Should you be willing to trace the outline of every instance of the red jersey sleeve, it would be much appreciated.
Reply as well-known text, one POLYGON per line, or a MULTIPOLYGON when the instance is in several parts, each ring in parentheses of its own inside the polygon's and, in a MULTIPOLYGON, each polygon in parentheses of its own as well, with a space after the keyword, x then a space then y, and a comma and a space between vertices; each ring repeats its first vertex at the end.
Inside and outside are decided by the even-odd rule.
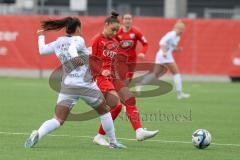
POLYGON ((138 29, 134 28, 134 31, 136 35, 138 41, 139 40, 140 41, 143 47, 142 48, 141 53, 142 53, 146 54, 148 47, 148 43, 145 37, 144 36, 138 29))
POLYGON ((98 42, 99 43, 98 37, 94 37, 91 41, 92 54, 90 55, 89 60, 89 64, 91 72, 93 76, 101 75, 102 62, 101 59, 100 55, 98 53, 98 47, 99 49, 98 44, 99 46, 98 42))
POLYGON ((100 55, 98 54, 99 46, 99 38, 100 40, 99 36, 95 36, 91 41, 92 55, 100 58, 100 55))
POLYGON ((111 56, 113 53, 111 50, 107 49, 108 44, 111 45, 111 43, 110 41, 101 35, 99 35, 93 40, 92 45, 92 55, 91 62, 92 60, 91 68, 93 75, 98 76, 96 75, 101 75, 103 70, 107 70, 112 71, 112 60, 111 56), (109 41, 110 43, 108 43, 109 41))

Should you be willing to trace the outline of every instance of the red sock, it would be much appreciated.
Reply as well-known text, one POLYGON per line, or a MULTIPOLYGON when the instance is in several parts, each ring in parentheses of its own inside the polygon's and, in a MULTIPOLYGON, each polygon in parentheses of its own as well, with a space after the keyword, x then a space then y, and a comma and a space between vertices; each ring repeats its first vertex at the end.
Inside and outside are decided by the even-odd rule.
POLYGON ((134 128, 135 131, 140 128, 142 128, 142 125, 139 115, 137 108, 134 104, 134 106, 131 106, 127 105, 126 108, 126 113, 128 117, 128 119, 129 119, 131 123, 133 128, 134 128))
MULTIPOLYGON (((120 104, 110 110, 111 115, 113 120, 115 120, 121 111, 122 107, 122 105, 120 104)), ((102 135, 105 135, 105 131, 103 130, 102 125, 99 127, 98 133, 102 135)))

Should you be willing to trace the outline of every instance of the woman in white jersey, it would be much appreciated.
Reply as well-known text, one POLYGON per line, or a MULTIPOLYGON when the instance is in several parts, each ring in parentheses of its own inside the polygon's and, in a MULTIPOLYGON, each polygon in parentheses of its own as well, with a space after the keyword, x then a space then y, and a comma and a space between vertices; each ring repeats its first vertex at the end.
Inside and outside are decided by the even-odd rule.
POLYGON ((142 85, 144 85, 148 84, 153 80, 159 77, 165 72, 166 68, 170 71, 173 75, 174 82, 177 93, 177 98, 179 99, 188 98, 191 96, 190 95, 183 92, 182 89, 182 82, 178 67, 175 61, 173 56, 173 52, 178 52, 182 50, 181 48, 177 47, 178 43, 179 43, 181 34, 183 33, 185 29, 185 25, 182 21, 178 21, 174 26, 172 31, 169 32, 165 34, 162 38, 159 43, 160 45, 160 49, 156 55, 154 71, 146 76, 144 78, 138 85, 136 89, 138 90, 136 91, 141 91, 142 85))
POLYGON ((115 135, 115 131, 112 118, 103 96, 96 83, 92 81, 92 77, 89 71, 89 63, 88 65, 89 52, 85 45, 84 39, 80 36, 81 34, 81 23, 79 19, 70 17, 67 17, 62 19, 56 20, 52 20, 42 21, 42 30, 38 30, 38 36, 39 51, 41 55, 55 53, 58 58, 62 64, 63 78, 62 77, 61 89, 58 98, 55 110, 55 114, 53 118, 44 122, 38 130, 34 130, 28 139, 26 140, 25 145, 26 148, 31 148, 40 140, 46 135, 51 132, 60 127, 64 123, 68 116, 73 106, 75 105, 79 98, 85 101, 89 105, 95 109, 100 115, 101 123, 109 138, 110 142, 109 148, 125 148, 125 146, 117 142, 115 135), (48 44, 45 44, 45 37, 44 35, 45 31, 55 30, 59 30, 63 29, 65 27, 66 35, 58 38, 57 40, 52 42, 48 44))

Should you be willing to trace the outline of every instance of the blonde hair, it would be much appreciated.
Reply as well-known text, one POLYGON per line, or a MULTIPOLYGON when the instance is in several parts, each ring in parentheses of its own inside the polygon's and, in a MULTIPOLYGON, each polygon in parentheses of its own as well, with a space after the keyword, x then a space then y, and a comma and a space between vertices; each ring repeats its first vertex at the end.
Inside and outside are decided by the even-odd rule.
POLYGON ((179 20, 175 23, 174 28, 175 29, 185 29, 185 24, 180 20, 179 20))

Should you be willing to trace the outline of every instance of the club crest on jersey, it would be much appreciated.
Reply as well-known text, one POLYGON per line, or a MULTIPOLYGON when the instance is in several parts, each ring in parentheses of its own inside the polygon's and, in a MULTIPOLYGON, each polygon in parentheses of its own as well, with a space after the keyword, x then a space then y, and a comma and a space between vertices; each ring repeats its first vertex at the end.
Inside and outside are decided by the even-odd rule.
POLYGON ((132 39, 136 38, 135 37, 135 35, 136 34, 133 33, 129 34, 129 37, 132 39))
POLYGON ((125 40, 120 42, 120 47, 124 49, 127 49, 132 47, 133 45, 133 41, 131 40, 125 40))

